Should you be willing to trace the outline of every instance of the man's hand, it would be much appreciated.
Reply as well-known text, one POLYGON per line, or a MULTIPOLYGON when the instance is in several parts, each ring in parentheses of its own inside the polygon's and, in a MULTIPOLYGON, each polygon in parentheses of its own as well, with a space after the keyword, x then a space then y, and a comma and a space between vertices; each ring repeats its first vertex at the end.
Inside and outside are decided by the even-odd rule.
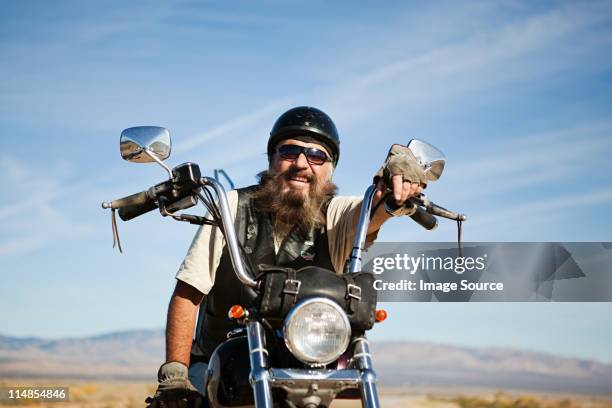
POLYGON ((158 380, 159 384, 156 394, 152 397, 147 398, 148 408, 190 408, 203 406, 204 401, 202 396, 188 379, 188 369, 192 339, 196 318, 196 311, 203 298, 203 294, 193 287, 179 280, 171 299, 169 307, 166 330, 166 363, 161 366, 158 372, 158 380))
POLYGON ((388 189, 392 190, 394 200, 397 206, 403 206, 410 198, 418 196, 426 185, 427 180, 424 172, 414 155, 405 145, 394 144, 389 151, 386 161, 375 175, 374 180, 377 184, 377 189, 376 198, 379 200, 388 189))
POLYGON ((158 372, 158 380, 159 384, 155 395, 146 399, 147 408, 195 408, 202 407, 204 402, 204 398, 191 383, 188 378, 188 368, 184 364, 177 362, 170 362, 162 365, 158 372))
MULTIPOLYGON (((374 181, 377 185, 377 191, 373 200, 375 211, 368 226, 367 242, 371 242, 375 239, 379 229, 391 216, 410 215, 417 209, 408 199, 418 196, 426 186, 427 180, 424 172, 414 155, 406 146, 395 144, 390 149, 384 164, 374 176, 374 181), (378 210, 380 199, 384 199, 384 209, 378 210), (388 204, 394 204, 395 209, 389 208, 388 204)), ((355 225, 358 221, 359 213, 355 212, 355 225)))

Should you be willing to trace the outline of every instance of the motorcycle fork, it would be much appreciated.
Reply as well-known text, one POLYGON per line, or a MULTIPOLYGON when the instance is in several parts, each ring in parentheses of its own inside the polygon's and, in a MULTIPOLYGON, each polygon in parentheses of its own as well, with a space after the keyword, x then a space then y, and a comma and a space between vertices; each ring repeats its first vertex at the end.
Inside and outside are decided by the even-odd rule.
POLYGON ((246 325, 247 327, 247 335, 249 350, 249 354, 251 370, 249 379, 254 393, 255 408, 272 408, 272 400, 270 382, 270 378, 268 370, 268 352, 265 346, 265 333, 262 324, 257 321, 248 321, 246 325))
MULTIPOLYGON (((353 360, 356 367, 359 371, 360 375, 359 385, 363 407, 372 408, 380 408, 379 398, 378 400, 377 380, 373 365, 368 342, 365 335, 353 339, 353 360)), ((362 257, 365 246, 367 232, 370 220, 373 199, 377 189, 375 184, 369 186, 364 195, 357 227, 357 233, 355 239, 348 269, 351 274, 362 270, 362 257)))
MULTIPOLYGON (((273 404, 271 392, 270 377, 268 369, 268 353, 265 343, 265 333, 262 324, 256 321, 249 321, 247 324, 247 335, 249 350, 249 355, 251 368, 250 377, 250 383, 253 388, 255 408, 271 408, 273 404)), ((377 386, 377 379, 374 370, 368 342, 364 335, 353 340, 354 347, 353 360, 360 374, 359 386, 361 395, 362 406, 368 408, 380 408, 377 386)))
POLYGON ((353 341, 354 346, 353 355, 353 360, 360 373, 359 387, 361 395, 362 406, 368 408, 380 408, 379 398, 378 397, 377 378, 374 370, 368 342, 364 334, 363 336, 355 338, 353 341))

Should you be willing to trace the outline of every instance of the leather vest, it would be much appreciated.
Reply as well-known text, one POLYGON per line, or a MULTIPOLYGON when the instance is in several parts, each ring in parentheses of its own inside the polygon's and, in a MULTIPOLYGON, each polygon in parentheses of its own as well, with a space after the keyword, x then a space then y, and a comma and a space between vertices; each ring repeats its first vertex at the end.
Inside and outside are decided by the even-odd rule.
MULTIPOLYGON (((234 225, 247 267, 257 276, 259 264, 283 266, 297 269, 307 266, 316 266, 334 271, 329 252, 326 228, 305 232, 296 226, 290 231, 280 246, 278 253, 275 253, 273 230, 270 214, 256 211, 253 204, 251 194, 259 186, 252 186, 238 190, 238 205, 234 225)), ((196 337, 192 347, 192 359, 208 362, 214 349, 226 339, 228 332, 239 326, 228 318, 228 310, 234 305, 251 306, 256 300, 256 294, 254 290, 242 284, 235 275, 227 245, 224 245, 220 262, 215 274, 215 284, 200 307, 196 329, 196 337)), ((326 211, 329 199, 322 208, 326 211)))

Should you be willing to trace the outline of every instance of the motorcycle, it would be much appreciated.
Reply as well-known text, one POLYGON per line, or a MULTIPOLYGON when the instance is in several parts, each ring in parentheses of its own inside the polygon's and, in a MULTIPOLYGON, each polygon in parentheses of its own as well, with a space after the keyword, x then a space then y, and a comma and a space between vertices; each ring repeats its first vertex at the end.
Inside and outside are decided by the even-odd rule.
MULTIPOLYGON (((375 370, 366 333, 373 325, 386 319, 386 311, 376 308, 376 292, 373 288, 371 272, 361 272, 362 259, 376 185, 369 186, 364 195, 353 248, 346 273, 342 276, 316 267, 292 272, 274 267, 265 269, 257 275, 247 265, 242 256, 224 188, 215 178, 203 177, 197 164, 189 162, 170 168, 163 161, 169 157, 171 148, 170 133, 166 128, 142 126, 123 130, 120 140, 121 158, 133 162, 156 162, 167 171, 168 179, 142 192, 101 204, 104 209, 111 209, 114 242, 121 251, 115 213, 125 222, 157 208, 164 217, 197 225, 216 225, 224 234, 236 276, 241 283, 253 291, 255 300, 251 304, 231 306, 227 317, 237 323, 238 328, 227 334, 227 340, 217 347, 210 358, 205 386, 209 407, 254 406, 258 408, 281 406, 312 408, 329 406, 334 399, 360 399, 364 408, 380 408, 375 370), (209 211, 207 217, 180 212, 194 206, 199 202, 209 211)), ((436 215, 462 222, 466 216, 439 207, 422 194, 411 200, 417 211, 410 217, 428 230, 437 227, 436 215)), ((445 162, 444 156, 437 148, 414 138, 408 145, 423 168, 430 181, 440 178, 445 162)))

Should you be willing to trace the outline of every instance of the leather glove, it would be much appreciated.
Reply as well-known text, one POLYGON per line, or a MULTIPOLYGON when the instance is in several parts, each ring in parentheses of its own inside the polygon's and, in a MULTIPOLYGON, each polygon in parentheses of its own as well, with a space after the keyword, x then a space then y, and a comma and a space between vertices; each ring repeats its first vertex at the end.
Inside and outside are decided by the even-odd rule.
POLYGON ((374 176, 374 183, 377 183, 381 178, 385 182, 387 186, 391 186, 391 177, 395 175, 403 175, 403 181, 408 181, 412 183, 418 183, 426 187, 427 181, 425 173, 412 152, 408 147, 394 143, 390 149, 386 161, 374 176))
POLYGON ((415 205, 408 199, 403 205, 397 205, 394 198, 392 193, 388 193, 387 195, 382 198, 383 202, 385 211, 390 215, 394 217, 405 216, 410 216, 414 214, 417 209, 415 205))
POLYGON ((204 403, 204 398, 191 383, 188 378, 188 369, 186 365, 178 362, 171 362, 163 364, 159 369, 158 374, 158 389, 153 397, 149 397, 145 400, 148 408, 162 408, 185 407, 202 407, 204 403))
MULTIPOLYGON (((385 162, 374 176, 374 183, 377 183, 380 190, 384 195, 385 187, 393 189, 394 184, 392 180, 395 176, 401 175, 403 191, 398 194, 389 192, 382 197, 381 203, 384 203, 384 208, 388 215, 395 216, 412 215, 416 210, 416 206, 407 199, 401 203, 397 202, 399 195, 409 199, 405 190, 406 183, 418 183, 422 188, 426 187, 427 179, 423 169, 414 155, 408 147, 394 143, 390 149, 385 162)), ((394 187, 397 187, 397 179, 394 187)))

